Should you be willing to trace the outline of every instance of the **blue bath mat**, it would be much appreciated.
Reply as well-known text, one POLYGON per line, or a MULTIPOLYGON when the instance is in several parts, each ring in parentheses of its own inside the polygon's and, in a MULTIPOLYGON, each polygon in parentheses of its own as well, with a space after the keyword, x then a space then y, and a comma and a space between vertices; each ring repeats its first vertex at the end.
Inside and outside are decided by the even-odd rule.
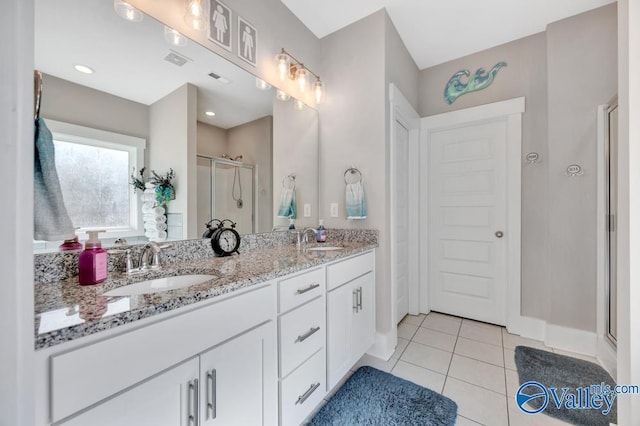
POLYGON ((529 412, 540 411, 532 415, 539 416, 540 423, 544 421, 545 414, 562 420, 569 423, 582 426, 607 426, 611 423, 616 423, 617 417, 617 405, 615 395, 604 392, 610 396, 611 406, 607 407, 604 402, 600 408, 596 408, 591 402, 594 394, 601 394, 601 389, 608 387, 613 390, 615 386, 615 380, 601 367, 591 362, 524 346, 516 346, 515 351, 515 361, 521 385, 532 382, 536 382, 522 387, 517 397, 516 402, 529 412))
POLYGON ((318 426, 332 425, 339 426, 366 425, 402 426, 453 426, 456 420, 457 406, 452 400, 426 388, 368 366, 364 366, 358 369, 326 404, 325 404, 308 424, 318 426))

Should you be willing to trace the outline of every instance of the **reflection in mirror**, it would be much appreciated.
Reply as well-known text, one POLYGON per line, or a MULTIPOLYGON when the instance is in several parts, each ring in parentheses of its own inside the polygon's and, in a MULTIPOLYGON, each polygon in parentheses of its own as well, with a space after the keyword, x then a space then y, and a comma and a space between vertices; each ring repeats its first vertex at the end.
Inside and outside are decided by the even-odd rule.
MULTIPOLYGON (((167 213, 168 236, 173 239, 196 238, 202 234, 206 222, 212 217, 228 218, 237 222, 240 233, 265 232, 284 224, 276 215, 283 176, 294 172, 298 177, 299 226, 317 225, 318 170, 317 112, 307 107, 302 111, 294 110, 293 100, 286 102, 276 101, 273 88, 259 89, 254 76, 190 40, 184 45, 169 44, 164 25, 145 15, 140 23, 127 21, 115 14, 110 0, 36 0, 35 68, 45 73, 41 112, 43 118, 94 130, 107 131, 117 139, 119 134, 143 140, 144 147, 136 171, 142 165, 161 174, 174 169, 175 199, 169 203, 167 213), (81 73, 75 69, 76 64, 93 69, 93 74, 81 73), (311 205, 311 217, 303 217, 303 204, 311 205)), ((107 239, 125 235, 131 241, 144 234, 140 196, 117 198, 128 201, 129 221, 127 226, 110 227, 104 223, 82 224, 87 227, 108 227, 107 239)), ((137 164, 130 158, 126 179, 137 164)), ((80 195, 64 200, 88 200, 80 195)))

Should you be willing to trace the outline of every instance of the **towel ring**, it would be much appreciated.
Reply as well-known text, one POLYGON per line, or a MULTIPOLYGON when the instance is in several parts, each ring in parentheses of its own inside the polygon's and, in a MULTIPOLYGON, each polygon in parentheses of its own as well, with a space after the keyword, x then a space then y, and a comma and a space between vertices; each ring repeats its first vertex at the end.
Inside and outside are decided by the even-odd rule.
POLYGON ((352 166, 345 171, 344 175, 344 179, 346 184, 352 184, 357 183, 362 181, 362 174, 359 169, 355 168, 357 167, 352 166))
POLYGON ((283 188, 293 190, 291 189, 295 189, 295 174, 291 174, 289 175, 284 177, 282 181, 282 184, 283 188))

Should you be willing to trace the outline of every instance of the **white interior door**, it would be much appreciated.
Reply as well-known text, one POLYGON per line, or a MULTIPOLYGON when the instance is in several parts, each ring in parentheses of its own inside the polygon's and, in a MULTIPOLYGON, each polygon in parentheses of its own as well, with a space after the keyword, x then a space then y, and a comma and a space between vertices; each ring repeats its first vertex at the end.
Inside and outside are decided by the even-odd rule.
POLYGON ((507 121, 502 120, 475 124, 468 124, 430 131, 429 152, 429 285, 430 305, 433 310, 505 326, 507 317, 507 278, 506 251, 507 247, 504 236, 508 232, 506 212, 507 200, 506 158, 507 121))
POLYGON ((396 313, 396 322, 400 322, 409 312, 409 212, 408 206, 409 202, 409 131, 400 121, 395 121, 395 171, 396 171, 394 188, 395 194, 395 221, 393 225, 395 229, 395 238, 393 242, 395 246, 395 266, 394 271, 397 288, 396 299, 397 308, 396 313))

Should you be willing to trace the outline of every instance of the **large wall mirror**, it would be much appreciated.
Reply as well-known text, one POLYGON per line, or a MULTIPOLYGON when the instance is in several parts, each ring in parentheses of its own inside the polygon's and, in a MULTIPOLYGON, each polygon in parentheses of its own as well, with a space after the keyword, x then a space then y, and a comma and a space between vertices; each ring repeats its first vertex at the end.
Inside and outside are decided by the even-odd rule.
POLYGON ((161 23, 146 15, 138 22, 127 21, 115 13, 112 0, 36 0, 35 68, 44 74, 41 114, 61 141, 56 141, 56 159, 65 201, 74 225, 83 228, 107 227, 115 237, 118 231, 134 240, 143 233, 140 196, 131 197, 130 175, 145 167, 162 175, 173 169, 176 194, 166 209, 169 239, 197 238, 204 232, 206 222, 213 218, 230 219, 237 222, 240 233, 258 233, 286 227, 289 219, 278 216, 283 190, 296 186, 297 226, 314 226, 318 219, 318 113, 312 108, 295 109, 293 99, 284 102, 276 99, 274 87, 261 88, 256 77, 191 40, 180 39, 161 23), (120 155, 116 142, 137 145, 139 155, 120 155), (89 74, 76 70, 76 66, 90 67, 89 74))

